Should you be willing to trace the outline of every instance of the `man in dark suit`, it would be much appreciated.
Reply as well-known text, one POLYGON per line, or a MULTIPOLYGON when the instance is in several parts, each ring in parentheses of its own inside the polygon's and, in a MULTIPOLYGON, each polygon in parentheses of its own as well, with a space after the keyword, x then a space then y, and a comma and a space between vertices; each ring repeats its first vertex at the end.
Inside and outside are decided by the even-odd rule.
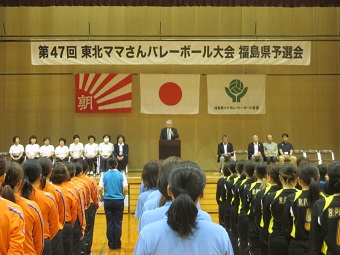
POLYGON ((125 137, 122 135, 118 135, 117 138, 117 143, 114 144, 113 155, 117 158, 118 162, 118 164, 117 169, 121 171, 126 171, 126 167, 128 163, 129 146, 125 142, 125 137))
POLYGON ((172 127, 172 122, 171 120, 167 120, 166 123, 166 127, 162 129, 161 128, 160 139, 163 140, 174 140, 179 138, 179 133, 178 135, 177 129, 172 127))
POLYGON ((254 161, 259 162, 263 162, 264 152, 264 148, 263 144, 258 141, 258 137, 259 136, 255 135, 253 137, 253 142, 251 142, 248 146, 248 159, 254 161))
POLYGON ((217 154, 218 154, 217 162, 220 162, 220 167, 221 173, 223 172, 224 162, 227 161, 234 160, 233 153, 233 147, 232 143, 228 143, 227 135, 223 135, 222 138, 222 142, 218 144, 217 154))

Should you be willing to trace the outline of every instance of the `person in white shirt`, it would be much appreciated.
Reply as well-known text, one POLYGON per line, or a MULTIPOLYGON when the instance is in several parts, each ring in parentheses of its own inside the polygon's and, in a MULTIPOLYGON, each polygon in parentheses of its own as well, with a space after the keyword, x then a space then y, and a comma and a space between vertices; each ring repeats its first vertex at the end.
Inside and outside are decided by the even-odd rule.
POLYGON ((37 139, 37 137, 33 135, 31 135, 29 139, 29 144, 27 144, 25 148, 26 160, 31 159, 35 159, 39 158, 39 151, 40 147, 37 143, 36 145, 37 139))
POLYGON ((95 143, 96 139, 95 136, 91 135, 89 135, 88 138, 88 144, 85 145, 84 150, 84 154, 87 164, 88 162, 90 174, 93 174, 93 170, 96 169, 97 165, 98 146, 98 145, 99 144, 95 143))
POLYGON ((103 137, 103 142, 99 144, 99 148, 98 150, 100 157, 100 167, 102 172, 106 172, 108 170, 107 161, 112 155, 113 149, 113 145, 114 144, 110 143, 111 140, 111 136, 108 134, 104 134, 103 137))
POLYGON ((69 152, 68 147, 64 144, 66 144, 66 139, 64 138, 60 138, 59 141, 59 145, 60 146, 56 147, 55 152, 56 162, 67 162, 69 160, 68 155, 69 157, 69 152))
POLYGON ((20 144, 20 137, 18 136, 14 136, 13 139, 14 144, 10 147, 9 153, 11 158, 11 162, 12 161, 16 162, 20 164, 24 161, 23 153, 24 155, 24 149, 23 145, 20 144))
POLYGON ((253 135, 253 142, 251 142, 248 146, 248 160, 256 161, 257 162, 263 162, 264 158, 264 148, 262 143, 260 141, 259 143, 258 137, 257 135, 253 135))
POLYGON ((49 144, 50 142, 50 141, 49 137, 46 137, 43 139, 44 145, 41 146, 39 151, 40 153, 40 157, 48 158, 49 159, 53 162, 54 150, 54 146, 49 144))
POLYGON ((71 158, 71 162, 76 162, 80 159, 82 159, 84 149, 83 144, 79 142, 80 138, 79 135, 75 134, 73 137, 74 143, 70 144, 69 151, 71 158))

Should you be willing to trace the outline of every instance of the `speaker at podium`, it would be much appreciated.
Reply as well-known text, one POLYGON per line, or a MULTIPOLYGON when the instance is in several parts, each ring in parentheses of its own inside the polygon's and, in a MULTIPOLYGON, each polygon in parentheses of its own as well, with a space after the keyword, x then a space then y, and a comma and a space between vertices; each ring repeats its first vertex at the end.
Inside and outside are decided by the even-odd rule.
POLYGON ((162 160, 172 156, 181 157, 181 140, 165 140, 161 139, 160 141, 159 139, 159 159, 162 160))

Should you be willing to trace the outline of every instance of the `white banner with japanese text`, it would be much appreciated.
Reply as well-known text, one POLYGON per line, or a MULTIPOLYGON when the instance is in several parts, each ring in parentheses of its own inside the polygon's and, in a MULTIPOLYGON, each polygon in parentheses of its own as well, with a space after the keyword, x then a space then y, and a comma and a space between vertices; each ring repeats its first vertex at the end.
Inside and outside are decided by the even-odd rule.
POLYGON ((207 75, 208 108, 208 114, 266 114, 265 99, 265 82, 266 78, 265 75, 245 75, 239 74, 231 75, 207 75))
POLYGON ((159 64, 164 65, 310 65, 311 41, 47 41, 31 42, 31 63, 34 65, 155 65, 159 64))

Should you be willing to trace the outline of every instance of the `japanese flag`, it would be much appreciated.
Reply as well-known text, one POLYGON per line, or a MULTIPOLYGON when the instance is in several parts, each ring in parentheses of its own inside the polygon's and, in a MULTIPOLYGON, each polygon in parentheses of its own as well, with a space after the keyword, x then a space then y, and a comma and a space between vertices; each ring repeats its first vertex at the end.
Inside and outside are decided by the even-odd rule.
POLYGON ((165 74, 141 74, 140 77, 141 101, 141 113, 150 114, 198 114, 199 110, 199 87, 200 77, 199 75, 165 74))

